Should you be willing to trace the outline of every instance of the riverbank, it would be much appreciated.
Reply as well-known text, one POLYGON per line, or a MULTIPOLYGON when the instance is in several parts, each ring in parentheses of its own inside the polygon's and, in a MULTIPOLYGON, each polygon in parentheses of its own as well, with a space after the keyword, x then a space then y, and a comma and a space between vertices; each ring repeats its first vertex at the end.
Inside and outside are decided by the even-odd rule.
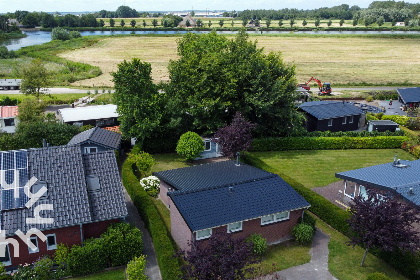
POLYGON ((0 40, 14 39, 18 39, 26 37, 27 35, 23 33, 0 33, 0 40))

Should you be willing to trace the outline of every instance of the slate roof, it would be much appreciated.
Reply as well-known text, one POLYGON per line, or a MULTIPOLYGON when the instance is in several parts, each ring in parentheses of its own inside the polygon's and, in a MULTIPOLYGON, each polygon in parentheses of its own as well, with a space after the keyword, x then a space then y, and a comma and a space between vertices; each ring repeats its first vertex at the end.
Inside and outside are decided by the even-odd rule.
POLYGON ((401 160, 401 163, 409 166, 401 168, 394 166, 393 162, 383 164, 359 169, 344 172, 336 173, 335 176, 342 179, 358 183, 363 185, 385 190, 389 190, 399 194, 404 198, 419 206, 420 206, 420 160, 411 161, 401 160), (410 188, 413 188, 414 195, 409 193, 410 188))
POLYGON ((166 182, 178 190, 185 191, 189 191, 231 185, 268 178, 275 176, 274 174, 265 171, 246 164, 240 164, 240 166, 236 166, 234 161, 222 161, 213 163, 205 164, 182 168, 163 171, 152 173, 161 180, 166 182))
POLYGON ((346 102, 336 101, 313 101, 311 102, 306 102, 300 105, 299 104, 299 108, 311 115, 320 120, 329 119, 347 116, 354 116, 363 114, 363 112, 357 107, 351 104, 346 102))
POLYGON ((15 231, 19 229, 24 233, 34 227, 40 230, 59 228, 105 220, 121 218, 127 216, 127 211, 124 201, 123 192, 116 161, 113 151, 109 151, 82 156, 80 146, 59 146, 46 148, 28 150, 28 168, 29 178, 34 176, 40 181, 46 181, 48 188, 48 198, 44 200, 39 200, 30 208, 25 208, 1 211, 1 229, 6 230, 8 235, 13 235, 15 231), (26 224, 26 218, 34 217, 33 210, 39 204, 53 204, 53 211, 40 211, 40 217, 55 219, 52 224, 26 224), (93 174, 98 175, 101 185, 101 192, 92 194, 87 192, 86 175, 93 174))
POLYGON ((420 87, 415 87, 417 88, 407 88, 397 89, 397 91, 399 95, 405 104, 410 103, 419 103, 420 101, 420 87))
POLYGON ((95 143, 103 146, 110 147, 114 149, 118 149, 121 141, 121 134, 97 127, 87 130, 76 135, 69 141, 68 145, 74 145, 86 143, 95 143))

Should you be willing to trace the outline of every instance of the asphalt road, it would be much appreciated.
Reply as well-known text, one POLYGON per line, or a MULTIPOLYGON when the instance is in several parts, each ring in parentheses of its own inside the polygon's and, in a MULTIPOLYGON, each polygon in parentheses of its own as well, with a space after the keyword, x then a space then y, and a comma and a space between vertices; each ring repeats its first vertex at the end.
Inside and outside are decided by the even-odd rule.
POLYGON ((374 90, 397 90, 399 88, 405 88, 403 87, 363 87, 355 88, 357 87, 351 88, 338 88, 332 87, 332 92, 337 91, 353 90, 356 91, 374 90))

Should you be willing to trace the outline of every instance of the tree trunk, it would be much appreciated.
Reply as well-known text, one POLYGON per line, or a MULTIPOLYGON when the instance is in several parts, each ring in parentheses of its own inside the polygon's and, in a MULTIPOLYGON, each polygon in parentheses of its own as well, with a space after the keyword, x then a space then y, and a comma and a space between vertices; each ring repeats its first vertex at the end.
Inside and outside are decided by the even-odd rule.
POLYGON ((363 258, 361 264, 361 266, 362 268, 367 254, 368 253, 368 249, 370 248, 366 248, 363 258))

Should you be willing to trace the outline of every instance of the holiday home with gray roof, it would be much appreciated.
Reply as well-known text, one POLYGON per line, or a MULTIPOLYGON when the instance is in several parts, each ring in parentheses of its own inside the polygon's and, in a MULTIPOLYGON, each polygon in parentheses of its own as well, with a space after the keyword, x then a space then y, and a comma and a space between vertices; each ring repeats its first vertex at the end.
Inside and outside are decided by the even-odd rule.
POLYGON ((160 198, 170 210, 171 224, 171 235, 182 250, 189 250, 188 242, 195 240, 204 240, 210 237, 215 231, 225 231, 237 237, 247 237, 254 233, 259 233, 265 238, 269 244, 277 243, 290 238, 292 228, 297 224, 305 209, 310 206, 308 202, 296 192, 279 176, 242 163, 238 164, 233 161, 218 162, 153 173, 160 179, 160 198))
POLYGON ((98 237, 104 232, 110 223, 117 222, 127 216, 127 211, 115 155, 112 150, 103 152, 83 154, 79 145, 0 152, 1 179, 1 230, 6 233, 8 243, 0 242, 3 255, 0 254, 0 260, 8 267, 12 267, 26 263, 30 263, 45 255, 53 255, 59 243, 63 243, 69 245, 80 244, 87 238, 98 237), (19 230, 26 235, 33 228, 40 230, 47 237, 45 241, 35 234, 28 236, 26 242, 20 239, 15 233, 19 230), (29 204, 28 190, 35 194, 44 187, 46 191, 33 205, 29 204), (27 241, 35 245, 35 249, 29 248, 27 241))
POLYGON ((95 153, 110 150, 115 150, 120 151, 121 139, 121 134, 98 127, 94 127, 94 128, 87 130, 76 135, 68 142, 68 145, 79 145, 83 154, 91 153, 95 153))

